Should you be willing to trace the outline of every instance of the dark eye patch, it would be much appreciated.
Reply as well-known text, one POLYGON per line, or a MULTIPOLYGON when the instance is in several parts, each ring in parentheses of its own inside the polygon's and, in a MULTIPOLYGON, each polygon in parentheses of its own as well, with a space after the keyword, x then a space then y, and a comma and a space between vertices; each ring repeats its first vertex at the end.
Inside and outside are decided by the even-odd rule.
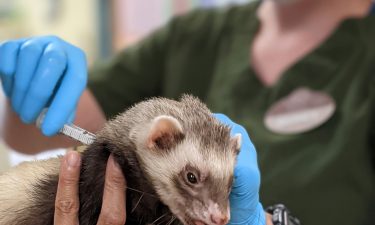
POLYGON ((196 190, 203 186, 206 179, 207 179, 207 175, 205 175, 205 173, 201 171, 197 168, 188 164, 178 173, 177 178, 179 186, 184 189, 187 190, 191 190, 195 189, 196 190))
MULTIPOLYGON (((191 197, 194 196, 195 190, 199 184, 194 184, 189 182, 188 179, 189 179, 187 175, 188 173, 184 170, 183 169, 180 173, 175 175, 172 180, 176 189, 177 189, 179 193, 186 201, 194 199, 191 197)), ((191 179, 194 183, 195 179, 191 177, 190 179, 191 179)), ((197 182, 198 182, 198 178, 196 177, 195 177, 197 182)))
POLYGON ((201 183, 202 182, 202 178, 201 173, 198 169, 190 165, 186 165, 182 170, 180 173, 180 176, 184 179, 185 183, 189 186, 193 186, 201 183))

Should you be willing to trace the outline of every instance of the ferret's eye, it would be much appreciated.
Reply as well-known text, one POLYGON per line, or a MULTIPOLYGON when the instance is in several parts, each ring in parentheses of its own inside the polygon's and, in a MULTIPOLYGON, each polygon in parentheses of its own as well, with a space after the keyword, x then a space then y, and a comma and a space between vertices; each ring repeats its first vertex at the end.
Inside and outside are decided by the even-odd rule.
POLYGON ((195 184, 197 183, 197 179, 195 175, 193 173, 189 172, 187 174, 187 179, 190 183, 195 184))

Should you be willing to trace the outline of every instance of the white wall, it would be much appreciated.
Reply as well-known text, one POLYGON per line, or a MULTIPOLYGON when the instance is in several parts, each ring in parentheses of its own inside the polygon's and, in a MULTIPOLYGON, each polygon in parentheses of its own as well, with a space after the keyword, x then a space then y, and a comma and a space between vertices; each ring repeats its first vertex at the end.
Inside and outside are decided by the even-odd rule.
POLYGON ((89 0, 12 0, 0 0, 0 13, 5 14, 0 16, 0 42, 4 40, 25 37, 44 35, 56 35, 81 48, 86 52, 90 64, 97 58, 98 52, 98 16, 97 1, 89 0), (6 15, 3 11, 9 7, 8 13, 6 15))

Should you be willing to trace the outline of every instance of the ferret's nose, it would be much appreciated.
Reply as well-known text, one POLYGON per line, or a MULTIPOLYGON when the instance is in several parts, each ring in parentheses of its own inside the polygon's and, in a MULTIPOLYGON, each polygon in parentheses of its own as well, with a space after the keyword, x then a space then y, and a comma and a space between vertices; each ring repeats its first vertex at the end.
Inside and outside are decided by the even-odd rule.
POLYGON ((213 224, 218 225, 223 225, 227 224, 229 219, 228 218, 226 215, 222 214, 218 213, 220 214, 211 214, 211 220, 213 224))

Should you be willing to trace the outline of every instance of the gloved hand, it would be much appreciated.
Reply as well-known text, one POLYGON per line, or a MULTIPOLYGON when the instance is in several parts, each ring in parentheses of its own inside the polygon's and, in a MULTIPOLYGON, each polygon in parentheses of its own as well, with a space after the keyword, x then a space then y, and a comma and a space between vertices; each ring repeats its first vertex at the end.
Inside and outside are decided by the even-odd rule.
POLYGON ((73 121, 78 100, 86 86, 87 78, 87 68, 85 55, 82 50, 54 36, 39 37, 7 41, 0 44, 0 76, 6 96, 9 98, 13 109, 25 123, 33 123, 45 107, 49 108, 45 116, 41 127, 43 134, 50 136, 56 134, 61 127, 65 124, 73 121))
POLYGON ((232 129, 232 135, 239 133, 242 135, 242 144, 240 152, 237 159, 237 162, 234 173, 234 181, 230 197, 230 201, 231 217, 229 223, 231 225, 262 225, 266 224, 266 220, 265 213, 261 204, 259 201, 260 173, 258 167, 256 150, 249 137, 246 130, 242 126, 235 123, 226 116, 222 114, 215 114, 215 117, 225 124, 229 125, 232 129))

